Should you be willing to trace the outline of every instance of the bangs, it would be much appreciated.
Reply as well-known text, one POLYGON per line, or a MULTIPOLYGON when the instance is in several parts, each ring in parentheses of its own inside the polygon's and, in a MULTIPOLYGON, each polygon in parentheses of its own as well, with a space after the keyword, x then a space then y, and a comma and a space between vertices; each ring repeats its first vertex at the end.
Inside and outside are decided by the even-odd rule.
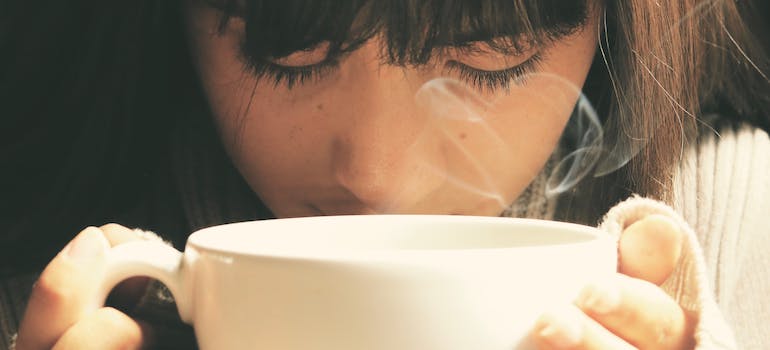
POLYGON ((242 56, 252 61, 281 58, 298 51, 313 49, 322 44, 328 44, 328 57, 333 58, 355 49, 376 35, 383 40, 383 58, 387 63, 401 65, 418 65, 426 63, 437 50, 449 47, 469 47, 474 44, 485 43, 494 50, 508 54, 521 52, 529 47, 543 45, 574 32, 585 23, 587 16, 587 5, 585 0, 566 1, 562 0, 389 0, 385 1, 367 0, 209 0, 212 6, 222 11, 221 31, 234 16, 245 22, 245 31, 241 45, 242 56))

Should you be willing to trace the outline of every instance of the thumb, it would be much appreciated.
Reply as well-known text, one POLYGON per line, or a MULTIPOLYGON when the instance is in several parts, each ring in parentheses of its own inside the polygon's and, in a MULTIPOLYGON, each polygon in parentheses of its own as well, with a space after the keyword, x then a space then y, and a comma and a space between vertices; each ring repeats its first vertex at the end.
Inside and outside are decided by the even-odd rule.
POLYGON ((677 224, 665 215, 653 214, 637 221, 625 228, 620 238, 619 245, 619 272, 628 276, 644 280, 659 285, 667 279, 673 271, 681 255, 683 235, 677 224))
POLYGON ((105 255, 110 246, 102 231, 95 227, 89 227, 79 233, 47 266, 33 288, 23 320, 19 330, 17 349, 50 349, 59 337, 71 326, 84 316, 100 307, 96 299, 105 266, 105 255))

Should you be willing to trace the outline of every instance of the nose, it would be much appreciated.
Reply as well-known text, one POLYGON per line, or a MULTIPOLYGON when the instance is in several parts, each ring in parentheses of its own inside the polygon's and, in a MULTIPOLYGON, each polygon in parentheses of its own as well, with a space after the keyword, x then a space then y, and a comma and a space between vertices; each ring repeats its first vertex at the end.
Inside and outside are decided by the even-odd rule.
POLYGON ((416 205, 440 186, 441 178, 434 173, 436 165, 443 161, 439 147, 426 127, 426 120, 414 103, 414 93, 417 89, 410 80, 405 78, 403 69, 397 67, 381 66, 362 70, 361 74, 356 74, 356 84, 359 88, 352 103, 340 132, 333 142, 333 166, 336 180, 365 206, 380 213, 412 213, 416 205))

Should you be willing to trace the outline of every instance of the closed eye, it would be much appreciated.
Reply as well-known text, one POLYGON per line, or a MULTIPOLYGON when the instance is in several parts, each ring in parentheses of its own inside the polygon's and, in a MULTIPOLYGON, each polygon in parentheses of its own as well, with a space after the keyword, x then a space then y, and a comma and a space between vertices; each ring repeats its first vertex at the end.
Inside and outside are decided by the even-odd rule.
POLYGON ((523 62, 513 66, 498 70, 486 70, 477 68, 469 65, 458 60, 450 60, 445 63, 445 67, 448 72, 458 75, 458 77, 478 90, 485 92, 510 91, 511 83, 518 85, 524 85, 531 74, 538 71, 543 60, 543 55, 538 51, 523 62))

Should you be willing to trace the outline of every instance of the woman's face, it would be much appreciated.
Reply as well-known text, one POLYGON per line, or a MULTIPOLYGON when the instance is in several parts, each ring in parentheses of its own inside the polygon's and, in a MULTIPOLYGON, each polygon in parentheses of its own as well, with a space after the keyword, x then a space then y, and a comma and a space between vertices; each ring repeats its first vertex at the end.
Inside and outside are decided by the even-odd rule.
MULTIPOLYGON (((290 89, 287 83, 254 76, 239 57, 239 39, 242 23, 233 19, 225 35, 215 35, 219 16, 214 9, 194 7, 188 12, 189 28, 197 66, 227 152, 247 182, 268 207, 279 217, 343 214, 385 213, 426 213, 480 215, 497 215, 524 190, 551 155, 570 115, 591 64, 596 46, 596 24, 589 19, 584 28, 546 47, 515 55, 504 55, 480 44, 473 53, 450 49, 434 56, 430 65, 406 68, 381 63, 381 43, 376 36, 340 61, 338 66, 301 83, 297 80, 290 89), (527 71, 536 73, 522 79, 510 79, 510 75, 527 71)), ((318 63, 326 56, 323 45, 313 50, 300 52, 273 62, 283 67, 302 67, 318 63)))

